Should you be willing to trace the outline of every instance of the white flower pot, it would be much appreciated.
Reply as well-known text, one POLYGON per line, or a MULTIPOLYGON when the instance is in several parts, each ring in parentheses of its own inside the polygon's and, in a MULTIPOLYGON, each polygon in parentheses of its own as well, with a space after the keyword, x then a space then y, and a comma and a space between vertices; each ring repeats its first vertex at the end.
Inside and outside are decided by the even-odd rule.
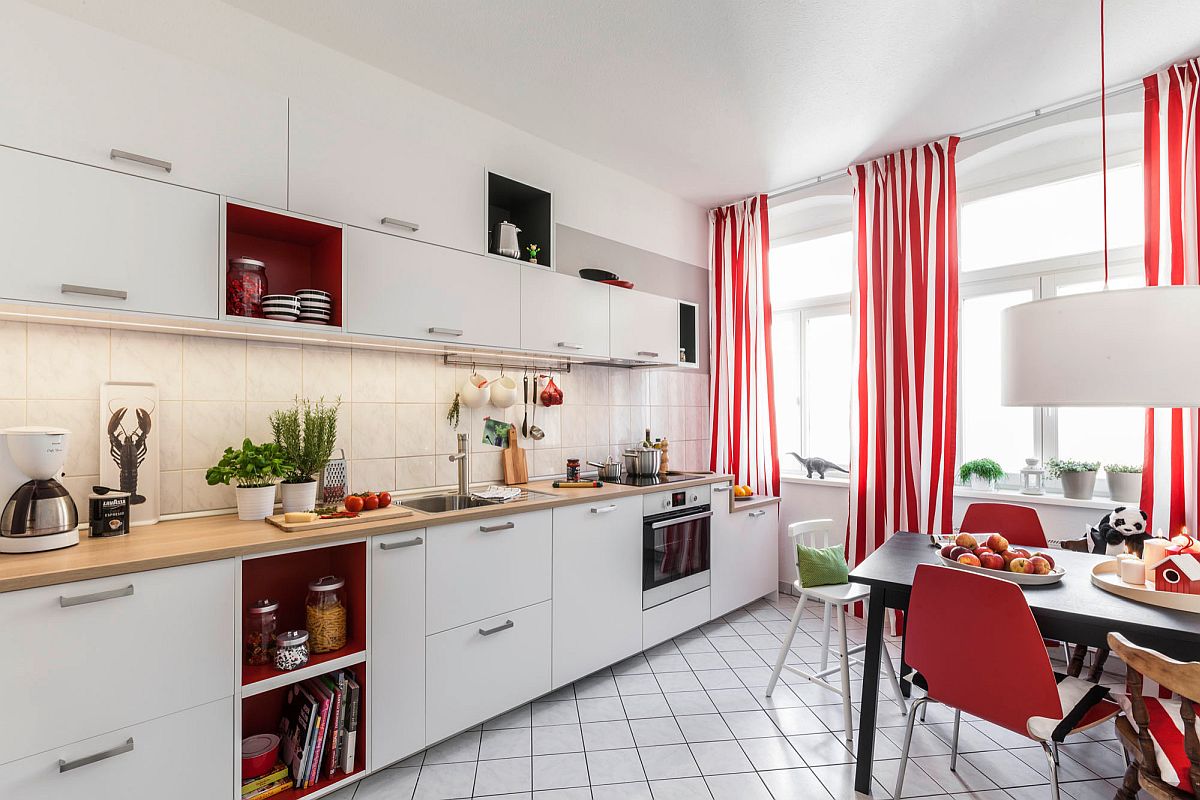
POLYGON ((280 484, 280 492, 283 512, 305 512, 314 510, 316 502, 317 480, 309 480, 304 482, 294 483, 284 482, 280 484))
POLYGON ((1093 496, 1097 472, 1092 470, 1084 472, 1062 472, 1060 478, 1064 497, 1070 499, 1091 500, 1093 496))
POLYGON ((994 481, 973 474, 970 479, 970 485, 973 490, 984 491, 995 491, 996 486, 994 481))
POLYGON ((271 515, 274 509, 275 485, 261 487, 236 487, 235 491, 237 500, 238 516, 240 520, 251 521, 260 521, 271 515))
POLYGON ((1142 473, 1106 472, 1110 495, 1115 501, 1137 505, 1141 502, 1142 473))

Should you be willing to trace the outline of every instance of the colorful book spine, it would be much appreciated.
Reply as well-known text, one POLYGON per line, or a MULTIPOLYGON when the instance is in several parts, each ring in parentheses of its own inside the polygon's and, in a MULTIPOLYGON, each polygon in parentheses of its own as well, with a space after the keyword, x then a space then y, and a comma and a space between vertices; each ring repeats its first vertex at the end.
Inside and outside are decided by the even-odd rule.
POLYGON ((258 792, 244 797, 244 800, 260 800, 280 794, 293 788, 293 782, 290 778, 286 778, 262 789, 258 792))
POLYGON ((315 784, 319 778, 320 769, 325 743, 328 738, 332 698, 327 689, 318 681, 310 679, 304 683, 317 699, 320 721, 312 749, 306 777, 305 789, 315 784))
POLYGON ((348 690, 346 731, 346 743, 342 766, 344 772, 349 773, 354 770, 356 751, 357 732, 359 717, 359 706, 361 698, 361 690, 359 684, 351 677, 347 682, 348 690))
POLYGON ((244 798, 248 795, 287 777, 289 773, 287 766, 281 763, 277 763, 271 771, 257 778, 250 779, 243 782, 241 788, 241 793, 244 798))

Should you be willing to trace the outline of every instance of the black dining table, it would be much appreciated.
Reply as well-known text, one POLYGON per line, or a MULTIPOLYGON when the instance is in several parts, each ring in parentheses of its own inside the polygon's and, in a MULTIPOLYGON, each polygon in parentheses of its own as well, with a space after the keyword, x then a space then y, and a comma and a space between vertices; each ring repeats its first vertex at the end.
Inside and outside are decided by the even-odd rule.
MULTIPOLYGON (((1051 554, 1066 574, 1061 582, 1044 586, 1023 586, 1024 593, 1042 634, 1048 639, 1098 647, 1105 644, 1109 632, 1119 632, 1138 644, 1183 661, 1200 660, 1200 614, 1148 605, 1125 599, 1094 586, 1090 580, 1093 566, 1108 557, 1055 549, 1051 554)), ((888 609, 907 610, 916 568, 919 564, 940 564, 939 549, 931 546, 929 536, 901 531, 893 536, 850 572, 850 581, 870 587, 855 784, 856 791, 870 794, 884 624, 888 609)))

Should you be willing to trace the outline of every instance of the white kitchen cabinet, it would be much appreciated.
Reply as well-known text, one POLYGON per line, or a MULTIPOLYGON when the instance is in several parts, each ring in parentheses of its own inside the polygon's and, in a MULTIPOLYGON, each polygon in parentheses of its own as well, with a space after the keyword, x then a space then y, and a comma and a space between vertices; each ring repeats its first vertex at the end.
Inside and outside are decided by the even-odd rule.
POLYGON ((471 623, 429 637, 426 644, 428 706, 427 739, 430 744, 438 741, 548 692, 551 687, 551 602, 545 602, 471 623))
POLYGON ((427 543, 427 591, 426 632, 431 634, 508 611, 548 600, 551 596, 552 519, 550 509, 478 519, 439 526, 427 543))
POLYGON ((5 257, 0 267, 0 295, 11 299, 215 319, 217 311, 219 196, 0 146, 0 241, 4 241, 5 257))
MULTIPOLYGON (((233 717, 233 698, 225 698, 172 714, 49 749, 0 767, 0 797, 24 800, 57 800, 81 798, 144 800, 167 796, 175 800, 208 800, 230 796, 234 776, 233 717)), ((98 673, 80 682, 90 688, 93 703, 107 702, 107 674, 98 673)), ((10 685, 9 697, 21 694, 21 684, 10 685)), ((64 722, 64 718, 53 718, 52 723, 64 722)))
POLYGON ((520 347, 520 265, 395 236, 347 227, 347 295, 344 309, 345 325, 350 332, 364 334, 507 348, 520 347))
POLYGON ((709 587, 703 587, 671 601, 653 607, 643 612, 642 630, 642 649, 648 649, 667 640, 705 624, 715 616, 711 611, 711 595, 709 587))
POLYGON ((641 362, 676 365, 679 360, 679 305, 677 300, 618 287, 610 287, 610 354, 612 358, 641 362))
POLYGON ((330 118, 300 100, 291 105, 290 136, 289 208, 294 211, 481 254, 486 250, 487 230, 484 166, 464 158, 460 153, 442 151, 439 144, 419 136, 414 125, 385 130, 345 117, 330 118))
POLYGON ((778 504, 769 504, 743 510, 729 507, 729 490, 716 491, 718 487, 730 486, 728 482, 714 485, 711 537, 711 594, 712 616, 720 616, 778 590, 778 504))
POLYGON ((640 498, 629 497, 560 507, 553 510, 553 685, 560 686, 630 656, 641 649, 642 585, 642 519, 640 498))
MULTIPOLYGON (((22 3, 5 3, 0 18, 0 132, 2 144, 278 207, 286 205, 288 98, 256 88, 242 76, 221 73, 65 17, 22 3), (128 152, 130 157, 112 158, 113 150, 128 152)), ((156 225, 157 214, 144 220, 147 228, 156 225)), ((60 215, 64 227, 77 221, 60 215)))
POLYGON ((371 541, 371 596, 372 644, 368 663, 371 712, 367 717, 370 731, 367 741, 372 753, 371 764, 385 766, 423 748, 425 741, 425 552, 426 529, 373 537, 371 541))
POLYGON ((523 268, 521 274, 521 347, 526 350, 582 356, 607 357, 609 353, 609 286, 573 276, 532 268, 523 268))
MULTIPOLYGON (((0 659, 0 684, 9 688, 4 699, 4 718, 11 722, 0 727, 0 764, 233 695, 235 688, 235 565, 231 559, 217 561, 0 594, 0 637, 6 656, 0 659)), ((1 792, 0 796, 26 796, 1 792)))

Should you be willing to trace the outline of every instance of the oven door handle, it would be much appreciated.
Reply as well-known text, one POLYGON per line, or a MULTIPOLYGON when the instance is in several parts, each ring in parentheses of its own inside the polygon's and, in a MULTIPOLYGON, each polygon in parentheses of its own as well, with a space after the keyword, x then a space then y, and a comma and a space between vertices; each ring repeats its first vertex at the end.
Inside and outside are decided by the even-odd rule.
POLYGON ((708 511, 697 514, 688 516, 674 518, 657 522, 651 524, 651 528, 655 530, 676 525, 695 521, 710 518, 714 515, 712 511, 708 511))

